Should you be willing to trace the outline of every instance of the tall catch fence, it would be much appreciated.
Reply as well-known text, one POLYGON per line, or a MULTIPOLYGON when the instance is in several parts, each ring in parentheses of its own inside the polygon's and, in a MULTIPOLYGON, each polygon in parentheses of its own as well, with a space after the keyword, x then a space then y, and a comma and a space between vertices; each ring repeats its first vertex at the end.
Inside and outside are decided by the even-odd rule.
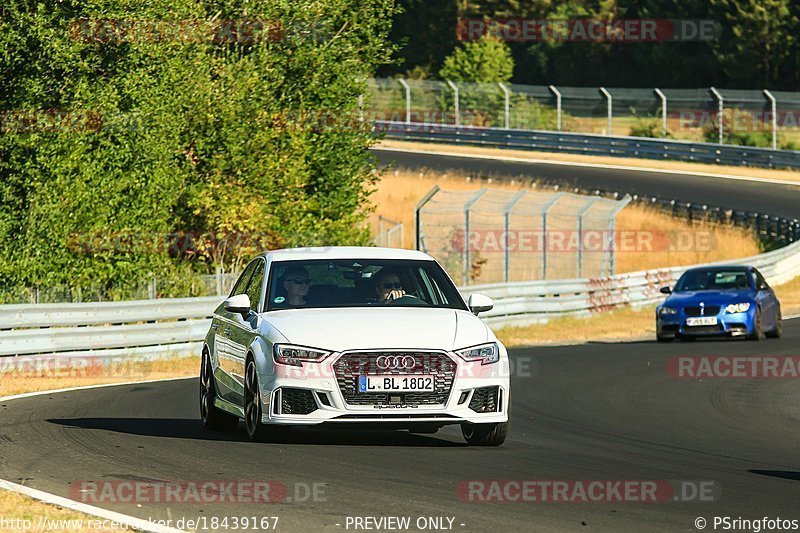
POLYGON ((416 233, 416 247, 436 258, 460 285, 548 279, 581 278, 613 275, 615 270, 615 216, 631 201, 630 196, 619 200, 561 192, 525 191, 509 191, 486 188, 468 191, 449 191, 435 186, 419 203, 415 211, 416 233))

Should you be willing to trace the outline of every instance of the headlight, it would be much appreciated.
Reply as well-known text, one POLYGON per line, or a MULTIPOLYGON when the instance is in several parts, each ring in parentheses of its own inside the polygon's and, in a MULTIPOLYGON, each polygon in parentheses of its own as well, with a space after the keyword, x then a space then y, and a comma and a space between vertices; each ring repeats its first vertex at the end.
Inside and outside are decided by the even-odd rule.
POLYGON ((306 347, 283 344, 276 344, 274 347, 274 362, 294 366, 302 366, 302 362, 320 362, 326 358, 332 352, 306 347))
POLYGON ((678 314, 678 310, 674 308, 668 307, 661 307, 659 310, 659 315, 665 316, 668 315, 674 315, 678 314))
POLYGON ((730 314, 746 312, 750 309, 751 305, 749 302, 741 302, 743 303, 730 304, 725 308, 726 312, 730 314))
POLYGON ((490 343, 486 344, 458 350, 455 353, 465 360, 470 362, 479 361, 484 365, 498 362, 500 353, 498 343, 490 343))

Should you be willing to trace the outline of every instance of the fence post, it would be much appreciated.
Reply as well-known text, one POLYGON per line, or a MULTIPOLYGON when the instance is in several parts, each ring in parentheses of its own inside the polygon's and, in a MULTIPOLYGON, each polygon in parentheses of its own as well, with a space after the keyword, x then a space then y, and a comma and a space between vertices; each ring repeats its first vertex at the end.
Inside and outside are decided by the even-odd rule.
POLYGON ((421 250, 421 230, 420 211, 440 189, 439 185, 435 185, 418 203, 415 208, 414 218, 415 228, 415 250, 421 250))
POLYGON ((542 214, 542 259, 541 263, 542 269, 542 279, 547 279, 547 219, 549 210, 558 200, 564 193, 560 192, 554 195, 550 202, 543 207, 542 214))
POLYGON ((359 116, 359 120, 360 122, 364 122, 364 111, 363 106, 364 102, 363 95, 359 95, 358 98, 359 116))
POLYGON ((509 282, 509 262, 510 264, 509 250, 510 214, 514 207, 527 193, 526 191, 522 190, 516 193, 512 198, 504 207, 504 231, 503 235, 504 251, 504 282, 509 282))
POLYGON ((447 80, 447 84, 453 89, 454 95, 454 114, 455 112, 454 121, 456 127, 460 126, 459 96, 459 91, 457 86, 451 81, 447 80))
POLYGON ((562 100, 561 93, 557 90, 555 86, 551 85, 550 84, 549 88, 552 93, 556 96, 557 118, 557 131, 561 131, 562 127, 562 100))
POLYGON ((770 101, 771 105, 771 118, 772 140, 772 149, 775 150, 777 149, 777 120, 776 116, 777 112, 776 107, 776 100, 773 95, 766 88, 763 92, 770 101))
POLYGON ((611 94, 603 87, 600 87, 600 92, 606 97, 607 101, 607 113, 608 117, 607 134, 605 135, 613 135, 612 128, 612 113, 613 109, 612 98, 611 94))
POLYGON ((504 111, 504 115, 505 129, 510 129, 510 92, 503 82, 498 82, 498 86, 503 90, 505 99, 504 111))
POLYGON ((600 200, 600 197, 593 197, 587 201, 585 205, 580 209, 577 215, 578 221, 578 230, 577 269, 577 277, 582 279, 583 273, 583 219, 586 213, 594 203, 600 200))
POLYGON ((654 90, 656 94, 661 100, 662 114, 662 136, 665 137, 667 136, 667 99, 663 92, 657 88, 654 90))
POLYGON ((485 188, 480 190, 475 194, 464 204, 465 226, 464 252, 463 259, 464 264, 462 268, 463 274, 463 285, 467 285, 469 280, 469 272, 471 264, 470 243, 470 210, 480 197, 489 190, 485 188))
POLYGON ((631 203, 633 199, 630 195, 626 194, 620 201, 619 199, 620 204, 610 215, 609 221, 610 237, 610 243, 609 271, 611 276, 615 275, 616 263, 616 244, 615 239, 616 217, 627 205, 631 203))
POLYGON ((404 87, 405 91, 406 99, 405 97, 406 103, 406 124, 411 124, 411 90, 409 85, 403 78, 398 79, 400 84, 404 87))
POLYGON ((709 89, 718 101, 718 120, 719 140, 719 144, 723 144, 723 139, 724 121, 723 119, 724 103, 722 95, 713 87, 709 89))

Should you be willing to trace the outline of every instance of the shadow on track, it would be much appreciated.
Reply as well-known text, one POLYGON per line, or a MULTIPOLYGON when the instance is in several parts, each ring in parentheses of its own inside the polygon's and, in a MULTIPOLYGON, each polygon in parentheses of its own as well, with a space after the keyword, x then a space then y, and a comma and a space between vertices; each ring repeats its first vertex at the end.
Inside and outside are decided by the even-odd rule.
MULTIPOLYGON (((69 419, 48 419, 49 423, 74 428, 110 431, 118 433, 157 437, 233 442, 246 440, 241 424, 237 432, 214 432, 205 430, 198 419, 106 418, 71 418, 69 419)), ((350 430, 319 428, 294 428, 279 432, 269 439, 269 443, 320 445, 365 446, 457 447, 466 447, 465 443, 445 440, 426 435, 414 434, 399 430, 350 430)))
POLYGON ((796 481, 800 481, 800 471, 793 471, 771 470, 761 470, 755 469, 748 472, 764 476, 772 477, 796 481))

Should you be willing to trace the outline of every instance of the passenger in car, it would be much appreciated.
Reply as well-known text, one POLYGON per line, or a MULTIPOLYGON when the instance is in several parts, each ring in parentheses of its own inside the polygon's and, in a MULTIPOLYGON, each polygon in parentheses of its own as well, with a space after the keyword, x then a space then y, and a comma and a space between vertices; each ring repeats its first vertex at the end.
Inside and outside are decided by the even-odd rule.
POLYGON ((283 289, 284 294, 275 298, 274 302, 282 306, 292 307, 303 306, 307 304, 306 297, 308 294, 311 283, 307 270, 301 267, 289 267, 280 279, 278 285, 279 289, 283 289), (279 302, 279 298, 285 298, 279 302))

